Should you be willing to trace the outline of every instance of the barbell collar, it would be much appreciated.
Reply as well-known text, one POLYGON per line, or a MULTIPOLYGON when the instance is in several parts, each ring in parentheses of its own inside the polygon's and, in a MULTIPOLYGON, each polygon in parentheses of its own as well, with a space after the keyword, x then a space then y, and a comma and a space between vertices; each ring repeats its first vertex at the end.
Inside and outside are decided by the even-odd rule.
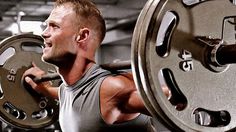
POLYGON ((206 46, 205 51, 206 57, 205 59, 206 63, 212 71, 217 72, 222 72, 228 69, 229 65, 235 63, 236 63, 236 60, 234 56, 236 56, 236 44, 232 44, 230 45, 221 39, 215 38, 213 38, 209 36, 199 36, 195 38, 206 46))

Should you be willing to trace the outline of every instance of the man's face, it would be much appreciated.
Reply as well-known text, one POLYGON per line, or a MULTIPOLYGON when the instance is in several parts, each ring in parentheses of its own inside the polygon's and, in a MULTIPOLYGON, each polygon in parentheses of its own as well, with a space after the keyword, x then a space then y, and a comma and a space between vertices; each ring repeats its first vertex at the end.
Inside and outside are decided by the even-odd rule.
POLYGON ((76 15, 72 8, 70 4, 64 4, 66 5, 59 6, 53 9, 50 15, 46 21, 47 25, 47 28, 43 31, 42 36, 44 39, 45 47, 43 51, 43 54, 42 59, 47 62, 57 65, 59 65, 64 62, 74 61, 73 60, 76 54, 76 39, 78 32, 78 25, 76 25, 76 15))

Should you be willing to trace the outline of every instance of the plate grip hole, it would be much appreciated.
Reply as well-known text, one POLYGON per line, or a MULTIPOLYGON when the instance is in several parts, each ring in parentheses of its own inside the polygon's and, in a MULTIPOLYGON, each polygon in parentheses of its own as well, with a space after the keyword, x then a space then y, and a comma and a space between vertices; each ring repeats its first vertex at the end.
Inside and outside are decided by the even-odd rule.
POLYGON ((46 109, 41 109, 43 110, 33 112, 32 114, 32 118, 34 119, 38 119, 36 120, 46 118, 48 115, 48 113, 46 109))
POLYGON ((164 81, 165 84, 163 85, 167 87, 170 93, 169 98, 168 96, 168 100, 169 100, 171 104, 175 106, 176 110, 180 111, 184 109, 185 107, 186 109, 187 103, 187 99, 178 86, 175 80, 174 74, 173 73, 170 69, 166 68, 165 68, 161 70, 162 72, 161 71, 164 81))
POLYGON ((177 13, 176 13, 172 11, 169 11, 164 14, 166 15, 164 15, 159 29, 156 40, 156 53, 161 57, 167 57, 169 55, 170 49, 170 42, 173 32, 176 27, 178 22, 178 18, 177 13))
POLYGON ((226 126, 230 123, 231 117, 229 113, 230 112, 224 111, 212 111, 201 108, 199 108, 195 110, 193 114, 194 114, 195 119, 194 119, 196 124, 198 124, 202 126, 213 127, 221 127, 226 126))
POLYGON ((9 102, 5 102, 3 105, 3 107, 7 113, 8 113, 14 116, 15 118, 20 119, 22 120, 26 118, 26 113, 24 111, 20 110, 14 106, 14 105, 9 102))
POLYGON ((53 115, 54 112, 52 108, 47 107, 47 108, 39 110, 41 111, 36 111, 32 113, 32 118, 38 120, 46 118, 53 115))
POLYGON ((21 47, 22 50, 28 52, 33 52, 37 53, 42 54, 43 50, 43 46, 39 43, 33 42, 22 42, 21 47))

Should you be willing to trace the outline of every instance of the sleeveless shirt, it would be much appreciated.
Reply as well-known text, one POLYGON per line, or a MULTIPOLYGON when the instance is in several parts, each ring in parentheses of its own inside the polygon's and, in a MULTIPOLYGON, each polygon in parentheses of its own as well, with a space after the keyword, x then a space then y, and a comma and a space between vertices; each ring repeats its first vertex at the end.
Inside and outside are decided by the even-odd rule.
POLYGON ((64 82, 59 89, 59 95, 60 105, 59 120, 61 128, 63 132, 128 132, 132 131, 137 132, 147 132, 151 131, 150 117, 145 115, 141 114, 139 116, 132 120, 121 123, 113 124, 108 124, 103 120, 100 109, 100 87, 103 80, 107 77, 112 75, 112 73, 99 67, 98 65, 94 64, 78 82, 71 86, 66 86, 64 82))

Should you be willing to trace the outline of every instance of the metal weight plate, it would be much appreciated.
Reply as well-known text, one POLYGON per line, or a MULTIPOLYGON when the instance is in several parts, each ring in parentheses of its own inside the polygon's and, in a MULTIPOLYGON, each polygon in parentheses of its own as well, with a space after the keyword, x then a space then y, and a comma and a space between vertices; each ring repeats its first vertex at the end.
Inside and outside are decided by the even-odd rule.
MULTIPOLYGON (((3 121, 15 127, 27 129, 31 129, 42 128, 48 126, 57 121, 58 117, 58 101, 41 95, 37 93, 28 86, 23 82, 22 77, 24 71, 31 67, 33 62, 39 67, 45 71, 50 72, 56 72, 55 67, 44 62, 41 59, 43 44, 42 38, 36 35, 30 34, 23 34, 10 37, 3 40, 0 44, 0 116, 3 121)), ((56 81, 52 84, 57 85, 56 81)))
POLYGON ((145 6, 137 22, 133 36, 132 43, 131 65, 136 85, 147 107, 150 107, 150 113, 166 125, 170 130, 177 131, 206 131, 210 132, 234 131, 236 130, 236 114, 235 107, 236 97, 234 94, 236 83, 234 80, 236 68, 234 65, 214 65, 207 53, 215 50, 210 47, 214 47, 215 40, 222 40, 226 44, 235 44, 235 18, 236 6, 234 1, 226 0, 209 0, 205 1, 183 0, 163 0, 159 1, 149 0, 151 4, 145 6), (166 97, 162 89, 164 87, 168 88, 171 93, 169 97, 166 97), (210 43, 207 43, 209 39, 210 43))
MULTIPOLYGON (((135 29, 133 34, 136 34, 134 35, 139 36, 142 25, 144 21, 144 19, 147 14, 147 12, 150 7, 153 3, 155 1, 150 1, 152 0, 148 1, 147 2, 144 7, 140 13, 139 18, 138 16, 138 20, 136 24, 135 29)), ((148 110, 151 112, 155 111, 147 97, 143 89, 144 88, 140 88, 139 91, 140 95, 141 94, 143 98, 144 101, 145 99, 145 104, 148 110)), ((139 42, 139 38, 137 37, 133 37, 133 41, 134 43, 138 43, 139 42)), ((140 77, 135 73, 139 73, 138 68, 136 72, 134 72, 134 77, 135 75, 138 79, 139 81, 140 77)), ((142 87, 142 85, 141 83, 135 80, 137 85, 140 85, 138 86, 142 87)), ((154 115, 158 116, 155 112, 151 114, 156 114, 154 115)), ((135 46, 139 46, 137 45, 132 45, 135 46)), ((135 59, 137 59, 136 57, 135 59)))
POLYGON ((168 121, 163 121, 166 119, 168 120, 168 118, 163 117, 163 114, 158 112, 162 112, 159 110, 155 110, 151 102, 153 100, 149 97, 153 97, 151 96, 147 96, 149 95, 145 93, 148 92, 150 95, 151 93, 145 87, 141 81, 142 75, 141 71, 139 71, 139 66, 138 59, 139 59, 137 55, 138 53, 137 49, 141 40, 138 36, 142 33, 140 32, 146 32, 148 31, 143 31, 142 25, 150 22, 150 20, 147 20, 145 17, 151 14, 155 11, 155 8, 151 8, 154 6, 155 7, 159 4, 160 0, 148 0, 141 12, 139 16, 133 33, 132 46, 131 51, 132 49, 131 59, 132 57, 131 64, 135 83, 138 88, 138 90, 144 101, 146 107, 153 116, 159 119, 160 116, 163 120, 159 120, 161 123, 166 125, 166 126, 170 125, 165 123, 168 121))

